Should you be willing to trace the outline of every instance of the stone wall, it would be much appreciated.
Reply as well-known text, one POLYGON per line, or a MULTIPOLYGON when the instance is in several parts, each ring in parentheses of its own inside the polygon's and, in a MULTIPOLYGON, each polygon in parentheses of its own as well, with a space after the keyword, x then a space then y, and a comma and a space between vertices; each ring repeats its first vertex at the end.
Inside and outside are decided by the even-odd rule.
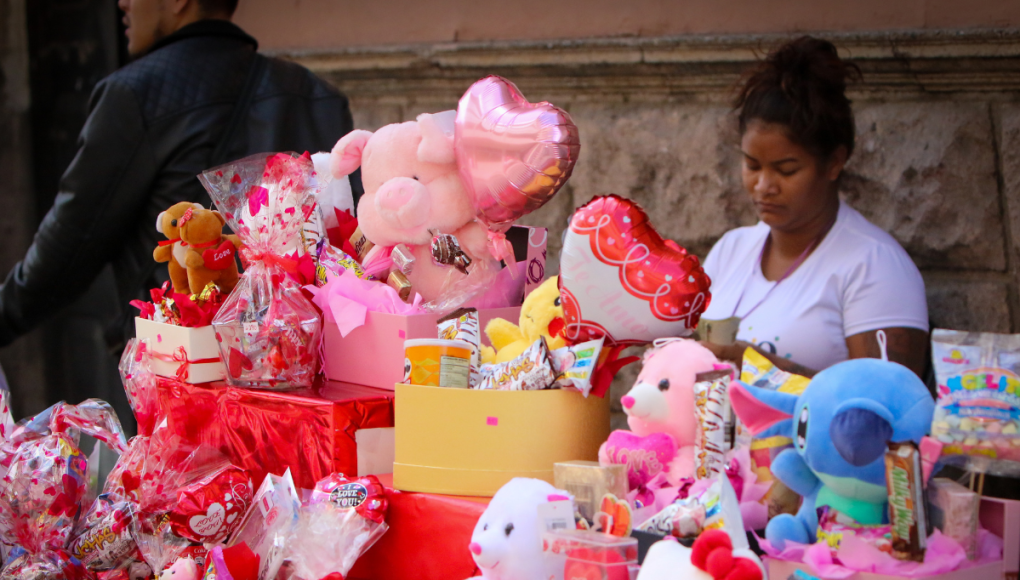
MULTIPOLYGON (((413 118, 417 113, 453 108, 465 87, 484 74, 499 74, 515 81, 530 100, 548 100, 568 110, 579 127, 582 143, 580 159, 566 188, 546 206, 522 221, 550 228, 550 272, 556 272, 560 235, 573 209, 599 193, 613 192, 634 198, 648 211, 657 230, 702 257, 725 231, 756 220, 740 184, 738 138, 728 104, 740 74, 761 52, 782 38, 742 36, 448 45, 288 54, 341 87, 351 98, 356 127, 369 129, 413 118)), ((1017 275, 1020 265, 1020 38, 1017 32, 830 34, 831 39, 862 68, 865 82, 852 91, 859 143, 845 176, 844 198, 876 224, 891 232, 915 259, 926 280, 931 322, 936 327, 1020 333, 1020 301, 1017 275)), ((613 389, 618 398, 633 380, 634 368, 622 373, 613 389)))

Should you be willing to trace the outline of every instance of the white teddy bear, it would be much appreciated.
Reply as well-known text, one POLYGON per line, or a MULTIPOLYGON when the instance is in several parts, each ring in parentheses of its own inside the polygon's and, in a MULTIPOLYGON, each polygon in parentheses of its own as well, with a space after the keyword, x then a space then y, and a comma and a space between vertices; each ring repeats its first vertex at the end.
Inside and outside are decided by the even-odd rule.
POLYGON ((567 493, 542 480, 523 478, 514 478, 497 491, 476 525, 469 548, 482 575, 471 580, 563 580, 563 569, 557 569, 555 560, 544 556, 538 521, 538 506, 552 500, 570 497, 567 493))

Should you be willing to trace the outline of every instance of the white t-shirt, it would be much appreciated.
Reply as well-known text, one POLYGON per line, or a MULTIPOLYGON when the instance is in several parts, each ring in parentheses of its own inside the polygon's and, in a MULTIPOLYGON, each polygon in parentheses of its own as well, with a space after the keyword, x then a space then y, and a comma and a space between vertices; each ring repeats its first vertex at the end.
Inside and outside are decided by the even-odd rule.
POLYGON ((906 327, 929 331, 924 283, 918 269, 904 250, 889 234, 867 221, 859 212, 841 202, 836 222, 823 241, 793 273, 778 285, 765 279, 759 259, 770 229, 763 223, 730 231, 715 244, 705 261, 704 268, 711 279, 711 302, 703 318, 716 320, 733 316, 746 317, 741 322, 737 338, 812 369, 821 370, 849 358, 845 338, 859 333, 892 327, 906 327))

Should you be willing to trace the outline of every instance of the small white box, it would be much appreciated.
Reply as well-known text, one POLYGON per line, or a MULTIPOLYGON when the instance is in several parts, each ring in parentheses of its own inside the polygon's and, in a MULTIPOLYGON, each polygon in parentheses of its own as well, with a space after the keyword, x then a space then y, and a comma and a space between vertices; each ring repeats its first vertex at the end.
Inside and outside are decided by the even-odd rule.
POLYGON ((137 317, 135 318, 136 338, 148 340, 149 349, 155 354, 150 361, 152 371, 159 376, 170 378, 178 378, 179 369, 185 364, 186 375, 182 372, 181 380, 191 384, 197 384, 225 380, 226 370, 221 358, 213 326, 190 328, 161 323, 137 317))

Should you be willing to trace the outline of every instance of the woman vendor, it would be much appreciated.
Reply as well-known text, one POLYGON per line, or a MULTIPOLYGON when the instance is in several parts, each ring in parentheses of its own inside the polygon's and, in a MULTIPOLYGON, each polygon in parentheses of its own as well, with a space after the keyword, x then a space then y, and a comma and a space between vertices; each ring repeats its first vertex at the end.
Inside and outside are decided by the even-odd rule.
POLYGON ((836 363, 853 358, 882 356, 875 331, 885 330, 888 358, 921 373, 924 367, 929 329, 924 283, 918 269, 897 241, 838 198, 840 177, 855 145, 855 126, 849 99, 845 96, 846 82, 861 77, 857 67, 840 59, 834 46, 829 42, 804 36, 773 51, 747 78, 736 101, 741 139, 743 183, 760 221, 757 225, 730 230, 714 245, 703 265, 712 281, 712 301, 703 318, 715 321, 739 317, 736 345, 724 346, 706 344, 721 359, 740 361, 746 347, 752 345, 782 369, 809 376, 836 363))

